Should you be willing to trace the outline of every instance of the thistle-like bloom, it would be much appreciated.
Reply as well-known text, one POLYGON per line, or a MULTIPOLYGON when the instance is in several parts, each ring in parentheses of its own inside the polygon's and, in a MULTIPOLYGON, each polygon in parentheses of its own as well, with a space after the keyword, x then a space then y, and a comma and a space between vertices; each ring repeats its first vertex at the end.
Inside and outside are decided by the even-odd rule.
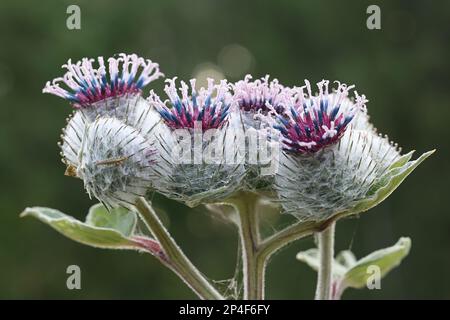
POLYGON ((285 210, 302 220, 324 220, 336 214, 350 211, 361 201, 374 195, 377 189, 388 181, 387 175, 394 163, 400 159, 400 150, 385 137, 378 136, 368 121, 365 105, 367 101, 364 96, 360 96, 355 92, 355 100, 348 98, 349 92, 353 87, 338 83, 338 87, 333 93, 328 93, 328 81, 318 82, 319 93, 314 96, 307 80, 305 87, 300 88, 287 113, 278 115, 276 127, 280 132, 284 150, 275 180, 275 187, 285 210))
POLYGON ((279 124, 274 127, 280 131, 283 137, 284 148, 290 151, 300 153, 313 153, 329 145, 336 143, 342 136, 348 125, 353 119, 357 113, 362 111, 368 101, 363 94, 361 97, 355 90, 356 99, 354 103, 348 99, 348 92, 355 86, 349 86, 338 83, 338 87, 334 93, 330 94, 328 89, 329 81, 324 80, 318 83, 319 93, 317 96, 313 96, 309 82, 305 80, 307 86, 299 88, 296 97, 296 101, 292 104, 287 112, 278 115, 279 124), (307 91, 307 95, 305 99, 304 92, 305 87, 307 91))
POLYGON ((108 58, 108 70, 102 57, 97 57, 98 67, 94 66, 95 59, 84 58, 74 64, 70 60, 62 67, 68 70, 63 76, 48 82, 43 90, 44 93, 50 93, 61 97, 69 101, 76 110, 81 113, 87 123, 93 122, 97 117, 102 116, 114 117, 138 129, 146 126, 150 118, 154 116, 148 103, 142 96, 142 88, 163 75, 159 70, 158 64, 140 57, 135 54, 128 55, 119 53, 118 57, 108 58), (64 89, 60 84, 64 84, 64 89))
POLYGON ((285 108, 292 101, 293 90, 280 84, 276 78, 269 82, 269 75, 257 80, 252 80, 252 75, 246 75, 244 79, 239 81, 232 85, 234 94, 233 98, 238 110, 241 125, 238 129, 242 131, 241 136, 245 137, 246 161, 246 165, 248 172, 246 179, 246 187, 253 190, 255 189, 261 191, 264 189, 269 190, 273 181, 274 173, 278 164, 279 150, 279 144, 275 135, 271 135, 271 121, 267 120, 275 114, 284 114, 285 108))
POLYGON ((107 66, 102 56, 97 58, 98 65, 96 68, 94 59, 85 58, 73 64, 70 59, 63 67, 68 71, 61 77, 48 82, 43 90, 44 93, 50 93, 61 97, 69 101, 76 110, 63 131, 61 147, 63 160, 68 166, 67 174, 76 176, 77 161, 81 149, 82 141, 87 126, 99 117, 113 117, 134 128, 148 138, 153 134, 152 130, 160 119, 159 115, 150 106, 142 96, 142 88, 163 75, 159 70, 158 64, 134 55, 120 54, 116 57, 107 58, 107 66))
POLYGON ((237 190, 244 175, 244 166, 238 155, 240 151, 237 144, 233 143, 235 138, 232 124, 236 119, 231 114, 231 95, 226 81, 222 81, 218 84, 214 84, 213 79, 208 79, 208 88, 201 88, 197 91, 195 87, 195 80, 190 80, 190 88, 185 82, 181 82, 181 87, 177 91, 175 79, 167 80, 165 91, 169 99, 163 102, 154 92, 150 93, 149 101, 159 112, 166 127, 170 130, 170 134, 160 135, 161 149, 173 151, 170 157, 172 167, 168 175, 168 182, 157 190, 170 198, 182 201, 190 206, 195 206, 201 203, 213 202, 227 197, 237 190))
POLYGON ((83 180, 85 188, 90 196, 93 196, 110 208, 119 205, 130 207, 134 204, 137 197, 144 196, 155 180, 158 164, 157 151, 151 143, 139 132, 135 129, 114 118, 100 118, 88 125, 82 141, 81 151, 75 164, 77 176, 83 180))
POLYGON ((269 82, 269 75, 267 75, 263 78, 252 81, 252 75, 246 75, 244 79, 233 84, 234 99, 242 115, 243 119, 245 125, 256 129, 260 128, 261 122, 258 114, 266 115, 274 111, 278 113, 283 113, 285 107, 292 94, 290 88, 282 86, 276 78, 269 82))
POLYGON ((189 94, 189 87, 185 82, 181 81, 180 96, 176 87, 176 77, 165 81, 169 84, 164 88, 169 100, 164 103, 152 90, 149 99, 155 105, 161 116, 169 127, 173 129, 194 129, 195 123, 201 123, 202 130, 215 129, 222 128, 227 122, 230 111, 230 96, 228 89, 227 83, 224 79, 219 85, 214 85, 213 79, 208 79, 208 88, 200 88, 198 93, 195 88, 196 82, 195 78, 190 80, 191 91, 189 94), (215 90, 217 93, 213 96, 215 90))
POLYGON ((164 75, 159 70, 158 64, 140 57, 135 54, 128 55, 121 53, 117 58, 111 57, 107 59, 108 65, 106 66, 103 56, 97 58, 98 65, 97 69, 94 65, 95 60, 86 58, 73 64, 70 59, 63 66, 67 71, 62 77, 54 79, 52 82, 48 81, 42 92, 53 94, 61 97, 71 102, 75 108, 86 108, 100 101, 103 101, 109 98, 115 98, 126 95, 140 94, 144 86, 164 75), (65 84, 62 88, 60 84, 65 84))
POLYGON ((284 107, 285 100, 290 94, 290 89, 282 86, 276 78, 269 82, 269 75, 267 75, 263 78, 252 81, 252 76, 247 74, 243 80, 239 81, 232 86, 240 109, 247 112, 260 112, 267 114, 270 110, 274 109, 281 112, 284 107))

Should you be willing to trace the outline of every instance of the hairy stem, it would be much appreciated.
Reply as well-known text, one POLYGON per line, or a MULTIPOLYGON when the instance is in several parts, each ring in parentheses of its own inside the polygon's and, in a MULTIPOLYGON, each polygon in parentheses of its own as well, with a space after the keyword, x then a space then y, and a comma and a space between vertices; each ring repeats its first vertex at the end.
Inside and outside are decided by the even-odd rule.
POLYGON ((257 276, 256 279, 256 290, 255 299, 258 300, 264 300, 265 298, 265 273, 267 264, 267 260, 263 257, 262 257, 257 253, 256 255, 255 272, 257 276))
POLYGON ((264 299, 264 287, 265 261, 260 259, 257 254, 260 240, 258 215, 256 211, 257 203, 259 199, 258 195, 250 192, 242 192, 226 201, 236 209, 239 216, 239 224, 238 224, 242 256, 243 268, 244 298, 246 300, 264 299))
POLYGON ((285 246, 295 241, 312 235, 316 232, 322 231, 340 217, 337 215, 325 221, 317 222, 312 221, 304 222, 298 222, 283 229, 277 232, 271 236, 265 239, 261 242, 259 247, 258 254, 261 259, 268 260, 272 254, 276 252, 285 246))
POLYGON ((202 299, 213 300, 220 300, 224 298, 208 281, 184 254, 166 229, 153 209, 149 204, 145 198, 141 197, 136 202, 136 207, 145 223, 164 251, 167 261, 167 263, 176 274, 202 299))
POLYGON ((331 300, 332 284, 332 266, 334 255, 334 247, 335 225, 334 221, 328 228, 318 234, 318 246, 320 263, 318 272, 318 276, 316 292, 316 300, 331 300))
POLYGON ((299 222, 284 229, 263 240, 259 248, 259 255, 267 259, 274 253, 288 244, 299 239, 312 235, 319 227, 318 223, 312 222, 301 223, 299 222))

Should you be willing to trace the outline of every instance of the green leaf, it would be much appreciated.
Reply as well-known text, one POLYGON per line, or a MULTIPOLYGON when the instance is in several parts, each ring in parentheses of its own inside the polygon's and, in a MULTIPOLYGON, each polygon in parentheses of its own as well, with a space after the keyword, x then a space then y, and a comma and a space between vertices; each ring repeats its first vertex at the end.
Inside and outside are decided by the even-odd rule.
MULTIPOLYGON (((320 262, 318 249, 314 248, 308 250, 301 252, 300 252, 296 255, 296 259, 300 261, 305 263, 314 270, 318 271, 320 266, 320 262)), ((342 277, 345 273, 347 270, 344 265, 343 265, 336 260, 334 260, 332 270, 333 274, 333 278, 338 279, 342 277)))
POLYGON ((404 166, 412 157, 415 151, 413 150, 408 153, 404 155, 403 155, 396 160, 389 168, 390 170, 395 168, 404 166))
POLYGON ((368 278, 373 275, 368 272, 368 268, 374 265, 379 267, 381 279, 394 268, 398 266, 401 262, 408 254, 410 250, 411 244, 411 238, 403 237, 393 246, 373 252, 367 256, 361 259, 346 272, 341 284, 342 287, 362 288, 366 286, 368 278))
POLYGON ((296 259, 300 261, 305 263, 314 270, 318 272, 319 266, 318 250, 315 248, 313 248, 308 250, 300 252, 296 255, 296 259))
POLYGON ((389 169, 387 173, 376 182, 369 192, 369 197, 360 201, 350 210, 342 214, 342 216, 346 216, 364 212, 374 207, 387 198, 405 179, 412 171, 428 157, 436 151, 434 150, 422 154, 416 161, 408 161, 412 155, 412 151, 398 159, 389 169))
POLYGON ((67 237, 73 240, 93 247, 115 249, 142 249, 139 243, 128 237, 133 232, 136 221, 136 217, 124 212, 121 210, 111 210, 111 212, 106 214, 111 215, 110 217, 105 216, 106 209, 100 207, 96 205, 91 208, 86 222, 82 222, 55 209, 40 207, 34 207, 25 209, 21 216, 22 217, 30 216, 34 217, 48 225, 67 237))
MULTIPOLYGON (((404 258, 408 255, 411 247, 411 238, 403 237, 394 245, 390 247, 376 251, 357 261, 353 253, 347 250, 339 253, 333 261, 332 273, 333 279, 336 289, 334 299, 339 299, 345 289, 350 287, 355 288, 362 288, 366 286, 368 280, 373 274, 369 272, 369 266, 378 266, 381 279, 385 276, 394 268, 399 265, 404 258)), ((320 265, 318 249, 314 248, 303 252, 299 252, 296 257, 300 261, 305 263, 317 272, 320 265)))
POLYGON ((101 204, 96 204, 90 208, 89 212, 86 218, 86 224, 97 227, 112 229, 119 231, 122 235, 126 236, 130 236, 134 232, 136 225, 137 221, 137 217, 135 213, 126 209, 121 207, 112 209, 110 212, 101 204))

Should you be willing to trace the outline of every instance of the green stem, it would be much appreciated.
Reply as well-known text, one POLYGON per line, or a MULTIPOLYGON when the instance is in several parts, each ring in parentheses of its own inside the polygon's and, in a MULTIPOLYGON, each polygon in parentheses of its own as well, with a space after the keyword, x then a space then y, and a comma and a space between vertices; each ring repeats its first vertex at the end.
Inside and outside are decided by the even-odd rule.
POLYGON ((202 299, 213 300, 220 300, 225 299, 208 281, 184 254, 166 229, 153 209, 148 203, 145 198, 141 197, 136 202, 136 207, 147 226, 161 246, 167 258, 168 264, 175 273, 202 299))
POLYGON ((238 226, 242 250, 244 295, 244 299, 264 299, 265 295, 265 270, 270 257, 281 248, 294 241, 314 234, 325 229, 330 225, 334 223, 335 219, 338 219, 339 215, 322 222, 299 222, 284 229, 261 241, 259 231, 259 226, 258 215, 256 211, 257 205, 260 198, 257 194, 250 192, 242 192, 224 202, 234 207, 238 214, 239 218, 238 226))
POLYGON ((334 222, 339 216, 335 216, 328 220, 320 222, 309 221, 307 222, 298 222, 283 229, 277 232, 271 236, 263 240, 260 244, 258 252, 258 256, 262 259, 266 261, 271 257, 271 255, 290 243, 295 241, 312 235, 316 232, 322 231, 334 222))
POLYGON ((321 227, 317 223, 313 222, 299 222, 282 230, 263 240, 260 245, 259 250, 259 255, 266 258, 266 260, 274 253, 288 244, 299 239, 312 235, 312 234, 321 227))
POLYGON ((257 253, 256 255, 255 272, 257 276, 256 277, 256 288, 255 299, 258 300, 264 300, 265 298, 265 273, 267 264, 267 260, 262 257, 257 253))
POLYGON ((260 259, 257 254, 260 240, 258 215, 256 211, 256 207, 259 200, 258 195, 250 192, 242 192, 226 201, 233 206, 239 215, 239 224, 238 224, 241 247, 243 268, 244 300, 260 300, 264 299, 264 287, 265 261, 260 259))
POLYGON ((318 234, 318 248, 319 252, 320 264, 318 274, 317 286, 316 291, 316 300, 331 300, 332 274, 332 266, 334 255, 334 247, 335 225, 334 221, 328 228, 318 234))

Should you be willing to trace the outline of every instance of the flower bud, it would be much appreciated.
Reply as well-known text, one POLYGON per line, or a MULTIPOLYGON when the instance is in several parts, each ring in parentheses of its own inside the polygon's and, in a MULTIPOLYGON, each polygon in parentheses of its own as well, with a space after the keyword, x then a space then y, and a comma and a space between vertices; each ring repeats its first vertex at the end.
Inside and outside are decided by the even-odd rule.
POLYGON ((218 85, 214 84, 212 79, 208 79, 208 88, 201 88, 197 91, 195 87, 195 79, 191 80, 190 88, 185 82, 181 82, 181 89, 177 90, 175 84, 175 79, 167 80, 165 91, 170 100, 164 102, 152 91, 149 99, 150 103, 157 109, 164 121, 163 128, 159 129, 161 148, 168 151, 170 160, 166 162, 170 168, 165 184, 157 187, 158 191, 169 197, 183 202, 190 206, 218 201, 227 197, 236 191, 241 185, 240 183, 244 176, 245 170, 242 160, 239 156, 240 148, 235 142, 231 123, 235 121, 230 115, 231 97, 228 91, 227 83, 223 81, 218 85))
POLYGON ((276 78, 269 82, 269 76, 259 79, 253 81, 251 75, 246 75, 244 79, 233 84, 234 97, 233 98, 239 112, 242 134, 245 138, 246 167, 248 171, 246 178, 246 187, 251 190, 266 191, 271 191, 271 187, 273 182, 273 178, 278 166, 280 146, 276 136, 272 133, 273 129, 271 125, 273 121, 272 117, 278 113, 283 113, 286 105, 292 100, 292 89, 282 86, 276 78))
POLYGON ((134 204, 137 197, 144 196, 156 178, 157 158, 156 150, 144 136, 135 129, 114 118, 99 118, 87 126, 84 136, 76 173, 84 182, 85 188, 89 195, 93 196, 110 208, 119 205, 129 207, 134 204))
POLYGON ((83 137, 87 125, 93 122, 99 117, 110 117, 118 119, 139 131, 146 137, 151 137, 152 130, 160 120, 160 116, 141 95, 143 87, 163 75, 159 70, 158 64, 143 59, 134 54, 129 55, 120 54, 116 57, 108 58, 106 66, 103 57, 97 57, 98 66, 93 65, 96 60, 85 58, 73 64, 70 59, 63 67, 68 70, 63 77, 54 79, 52 82, 48 82, 42 92, 59 96, 71 102, 76 111, 68 122, 67 126, 63 131, 61 147, 63 160, 67 165, 66 175, 75 176, 83 137))
POLYGON ((86 58, 73 64, 70 59, 62 68, 68 69, 64 76, 48 82, 42 92, 59 96, 69 101, 84 117, 87 123, 93 122, 98 117, 106 116, 116 118, 135 128, 139 128, 148 116, 151 109, 147 101, 141 96, 142 88, 163 75, 159 70, 158 64, 140 57, 135 54, 127 55, 122 53, 115 57, 108 58, 106 67, 103 56, 97 58, 98 68, 94 64, 95 60, 86 58))
POLYGON ((367 197, 371 188, 400 156, 397 146, 389 142, 387 138, 379 137, 369 123, 365 108, 366 98, 357 94, 354 102, 348 98, 348 91, 352 88, 340 83, 334 93, 328 94, 328 81, 318 82, 319 94, 313 97, 308 81, 305 87, 300 89, 296 105, 291 105, 289 114, 279 115, 276 127, 280 132, 284 150, 280 163, 280 167, 275 179, 275 187, 285 210, 302 220, 320 221, 350 209, 359 201, 367 197), (307 96, 303 95, 303 88, 307 89, 307 96))
POLYGON ((68 70, 61 78, 55 78, 51 83, 49 80, 43 90, 44 93, 49 93, 63 98, 71 102, 74 107, 82 109, 93 107, 98 102, 105 102, 105 107, 110 108, 112 106, 106 106, 107 99, 114 105, 114 98, 141 94, 142 88, 163 75, 159 70, 158 64, 154 63, 150 60, 146 60, 134 54, 128 55, 123 53, 115 57, 108 58, 108 73, 103 56, 97 58, 98 67, 96 68, 93 64, 96 60, 85 58, 73 64, 70 59, 62 67, 68 70), (62 88, 60 84, 64 85, 62 88))

